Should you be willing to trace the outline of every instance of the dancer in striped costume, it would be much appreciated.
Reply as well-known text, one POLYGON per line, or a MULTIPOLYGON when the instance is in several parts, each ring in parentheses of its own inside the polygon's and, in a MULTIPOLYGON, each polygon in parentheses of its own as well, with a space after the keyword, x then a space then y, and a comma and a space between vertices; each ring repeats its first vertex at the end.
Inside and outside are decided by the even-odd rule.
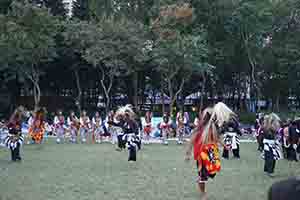
POLYGON ((201 200, 207 200, 206 183, 209 178, 214 178, 221 169, 221 164, 219 154, 218 144, 221 143, 220 136, 222 134, 221 129, 225 123, 236 116, 226 105, 222 103, 218 103, 212 108, 206 108, 203 112, 200 119, 199 123, 199 127, 195 130, 191 138, 186 154, 186 160, 189 160, 191 155, 192 150, 194 149, 194 159, 195 159, 198 171, 198 185, 201 192, 201 200))
POLYGON ((276 134, 280 127, 280 118, 275 114, 273 113, 266 116, 265 115, 263 126, 264 137, 263 141, 264 147, 264 151, 262 155, 262 157, 265 161, 264 168, 264 170, 267 174, 268 175, 272 177, 273 175, 276 163, 276 160, 282 159, 282 154, 280 148, 280 144, 276 139, 276 134))
POLYGON ((12 115, 7 125, 8 129, 9 129, 9 133, 5 139, 5 143, 8 148, 10 149, 11 153, 11 160, 14 161, 21 161, 22 159, 20 155, 20 148, 24 140, 24 138, 21 131, 22 117, 23 117, 25 113, 24 111, 24 107, 20 106, 21 107, 18 107, 12 115))
POLYGON ((241 132, 238 127, 238 123, 234 120, 229 121, 224 127, 223 131, 224 145, 223 153, 222 157, 226 159, 229 159, 229 152, 232 151, 234 158, 240 158, 240 146, 239 135, 241 135, 241 132))
POLYGON ((137 151, 141 149, 141 139, 139 135, 138 125, 136 121, 134 120, 135 118, 135 113, 134 113, 132 108, 130 105, 126 105, 126 106, 119 108, 117 112, 116 111, 116 116, 121 116, 124 122, 122 127, 123 129, 123 135, 119 137, 122 140, 118 141, 123 145, 124 144, 126 145, 129 152, 128 162, 129 161, 136 161, 137 159, 137 151))

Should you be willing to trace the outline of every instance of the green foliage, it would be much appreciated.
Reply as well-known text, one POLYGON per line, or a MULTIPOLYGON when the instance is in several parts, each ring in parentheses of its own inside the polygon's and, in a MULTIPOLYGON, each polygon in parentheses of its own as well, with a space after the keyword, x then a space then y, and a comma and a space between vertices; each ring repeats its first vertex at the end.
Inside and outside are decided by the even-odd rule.
POLYGON ((68 12, 66 8, 68 5, 62 0, 32 0, 35 4, 40 6, 44 6, 49 9, 52 15, 57 16, 66 17, 68 12))
POLYGON ((89 20, 90 18, 89 1, 90 0, 77 0, 73 2, 72 12, 72 14, 73 12, 72 17, 75 18, 82 20, 89 20))
POLYGON ((1 0, 0 3, 0 14, 7 14, 7 13, 12 2, 12 0, 1 0))

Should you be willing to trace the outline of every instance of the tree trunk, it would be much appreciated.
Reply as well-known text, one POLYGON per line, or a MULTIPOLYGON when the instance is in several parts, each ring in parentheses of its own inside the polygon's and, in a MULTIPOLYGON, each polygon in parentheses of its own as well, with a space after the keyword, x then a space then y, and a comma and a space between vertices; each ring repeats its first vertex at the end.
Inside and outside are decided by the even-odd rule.
POLYGON ((204 97, 205 89, 206 81, 206 77, 205 73, 201 73, 203 81, 201 88, 201 93, 200 106, 199 110, 202 111, 203 107, 204 97))
POLYGON ((173 114, 172 109, 176 101, 178 96, 181 92, 183 88, 185 81, 184 77, 181 81, 181 83, 179 87, 179 88, 175 94, 174 95, 172 81, 170 78, 167 78, 168 86, 168 88, 170 96, 171 101, 169 106, 171 115, 172 118, 173 116, 173 114))
POLYGON ((276 111, 279 112, 280 110, 280 94, 277 94, 276 99, 276 111))
POLYGON ((105 110, 107 115, 110 109, 110 93, 113 83, 114 77, 114 73, 112 72, 109 73, 109 78, 108 82, 109 80, 108 86, 105 85, 105 74, 104 70, 100 65, 101 76, 100 74, 101 78, 100 82, 103 89, 105 96, 106 101, 105 110))
POLYGON ((76 105, 79 113, 81 113, 81 107, 82 91, 80 82, 80 78, 79 75, 78 70, 74 70, 75 77, 76 81, 77 91, 78 89, 78 94, 75 100, 76 100, 76 105))
POLYGON ((162 112, 164 115, 165 111, 165 99, 163 86, 163 82, 162 80, 161 87, 161 92, 162 98, 161 96, 162 100, 162 112))
POLYGON ((133 74, 133 84, 134 94, 133 96, 134 106, 137 110, 138 106, 138 72, 135 71, 133 74))

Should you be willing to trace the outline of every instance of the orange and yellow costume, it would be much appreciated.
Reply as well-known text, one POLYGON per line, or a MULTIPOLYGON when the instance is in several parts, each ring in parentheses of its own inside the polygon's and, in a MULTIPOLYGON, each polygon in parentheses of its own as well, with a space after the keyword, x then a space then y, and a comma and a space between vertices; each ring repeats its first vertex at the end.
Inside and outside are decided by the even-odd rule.
MULTIPOLYGON (((201 138, 202 140, 202 133, 203 129, 200 129, 200 130, 197 135, 194 142, 194 160, 197 161, 197 165, 199 173, 203 171, 202 167, 206 169, 205 170, 208 174, 206 175, 210 176, 213 176, 220 172, 221 168, 221 164, 218 147, 217 141, 213 142, 210 142, 206 144, 203 144, 201 138)), ((210 141, 215 141, 211 139, 210 141)))
POLYGON ((38 144, 40 144, 42 142, 45 131, 45 126, 43 114, 40 110, 39 112, 37 112, 34 120, 30 128, 29 129, 29 134, 34 142, 38 144))

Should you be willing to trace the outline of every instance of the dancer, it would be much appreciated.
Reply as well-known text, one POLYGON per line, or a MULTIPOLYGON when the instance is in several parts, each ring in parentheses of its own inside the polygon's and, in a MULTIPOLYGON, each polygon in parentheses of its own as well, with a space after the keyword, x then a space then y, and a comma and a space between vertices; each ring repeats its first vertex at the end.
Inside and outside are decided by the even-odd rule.
POLYGON ((7 135, 8 131, 7 126, 6 128, 6 124, 4 120, 0 121, 0 147, 5 147, 5 145, 4 141, 7 135))
POLYGON ((66 128, 65 123, 65 117, 63 115, 62 111, 58 111, 58 115, 56 117, 55 115, 54 121, 56 136, 56 140, 57 144, 63 143, 64 141, 65 132, 66 128))
POLYGON ((280 149, 280 145, 278 141, 276 141, 276 134, 280 127, 280 119, 276 114, 272 113, 264 117, 265 118, 263 124, 263 133, 264 138, 263 140, 264 148, 264 152, 262 156, 265 161, 264 168, 264 172, 271 177, 273 176, 274 171, 276 163, 276 160, 282 159, 282 155, 280 149))
POLYGON ((104 133, 103 124, 103 122, 99 112, 98 111, 94 114, 96 115, 92 118, 93 129, 92 142, 95 143, 100 144, 102 141, 102 137, 104 133))
POLYGON ((20 148, 24 140, 24 138, 21 131, 22 118, 25 114, 25 110, 23 106, 19 106, 14 112, 10 118, 10 119, 7 125, 9 132, 6 138, 5 137, 5 142, 6 146, 10 149, 11 153, 11 159, 13 162, 17 161, 21 161, 22 159, 20 155, 20 148))
POLYGON ((87 117, 87 113, 84 109, 81 114, 80 121, 80 130, 81 142, 86 144, 87 140, 89 134, 90 124, 90 120, 88 116, 87 117))
POLYGON ((239 136, 243 135, 242 134, 238 126, 238 122, 237 122, 233 119, 226 123, 223 129, 224 139, 224 146, 222 158, 229 159, 229 151, 232 151, 234 158, 240 159, 240 147, 239 136))
POLYGON ((189 136, 190 134, 190 122, 189 113, 188 112, 184 112, 184 135, 189 136))
POLYGON ((150 142, 150 136, 152 129, 152 113, 149 111, 147 111, 145 116, 145 120, 143 124, 143 130, 145 142, 145 144, 149 144, 150 142))
POLYGON ((141 148, 141 140, 139 136, 138 135, 138 126, 135 120, 135 114, 132 109, 131 105, 126 105, 126 106, 119 108, 117 112, 116 111, 116 116, 120 116, 124 121, 123 128, 123 133, 124 133, 120 141, 118 142, 121 142, 121 146, 123 147, 122 145, 126 144, 128 149, 129 153, 128 161, 136 161, 137 159, 136 155, 138 150, 141 148))
MULTIPOLYGON (((110 111, 108 114, 108 115, 105 121, 107 122, 105 122, 107 129, 107 131, 110 133, 111 137, 111 142, 113 145, 117 144, 118 140, 117 137, 118 129, 114 124, 114 111, 110 111)), ((120 127, 119 129, 121 129, 120 127)))
POLYGON ((288 144, 287 140, 289 133, 289 128, 291 124, 291 122, 292 121, 288 120, 284 123, 283 123, 281 127, 278 131, 278 135, 280 139, 280 142, 282 145, 283 158, 286 159, 287 159, 287 149, 289 145, 288 144))
POLYGON ((177 128, 177 144, 183 144, 183 137, 185 129, 184 120, 183 112, 181 110, 178 114, 177 112, 176 122, 177 128))
POLYGON ((263 114, 260 113, 257 117, 255 125, 255 136, 257 140, 258 148, 257 150, 262 152, 264 147, 263 140, 263 130, 262 126, 264 119, 264 118, 263 114))
POLYGON ((293 121, 292 120, 291 124, 288 129, 289 130, 285 129, 283 140, 284 145, 286 152, 287 159, 290 161, 294 161, 298 162, 297 153, 298 146, 299 144, 300 132, 298 128, 300 120, 298 119, 297 119, 293 121))
POLYGON ((80 124, 79 120, 75 114, 75 113, 76 112, 72 111, 71 110, 70 115, 67 119, 67 123, 69 128, 70 134, 70 142, 73 143, 77 143, 77 138, 78 132, 80 125, 80 124))
POLYGON ((34 143, 37 144, 41 144, 43 139, 43 137, 45 133, 45 114, 43 109, 39 109, 34 115, 34 117, 29 129, 29 135, 34 143))
POLYGON ((201 116, 198 129, 195 130, 190 141, 186 154, 186 160, 189 160, 191 155, 192 149, 194 149, 194 158, 196 162, 198 171, 198 184, 201 194, 203 200, 207 200, 206 183, 209 178, 214 178, 221 169, 221 164, 219 156, 218 143, 221 143, 220 137, 221 133, 220 128, 222 128, 224 124, 230 120, 230 119, 235 117, 235 115, 226 105, 222 103, 218 103, 212 108, 206 108, 201 116))
POLYGON ((165 113, 163 117, 163 121, 160 124, 161 133, 162 137, 162 142, 163 144, 168 145, 168 141, 167 141, 169 134, 170 136, 171 130, 171 120, 170 122, 168 114, 165 113))

